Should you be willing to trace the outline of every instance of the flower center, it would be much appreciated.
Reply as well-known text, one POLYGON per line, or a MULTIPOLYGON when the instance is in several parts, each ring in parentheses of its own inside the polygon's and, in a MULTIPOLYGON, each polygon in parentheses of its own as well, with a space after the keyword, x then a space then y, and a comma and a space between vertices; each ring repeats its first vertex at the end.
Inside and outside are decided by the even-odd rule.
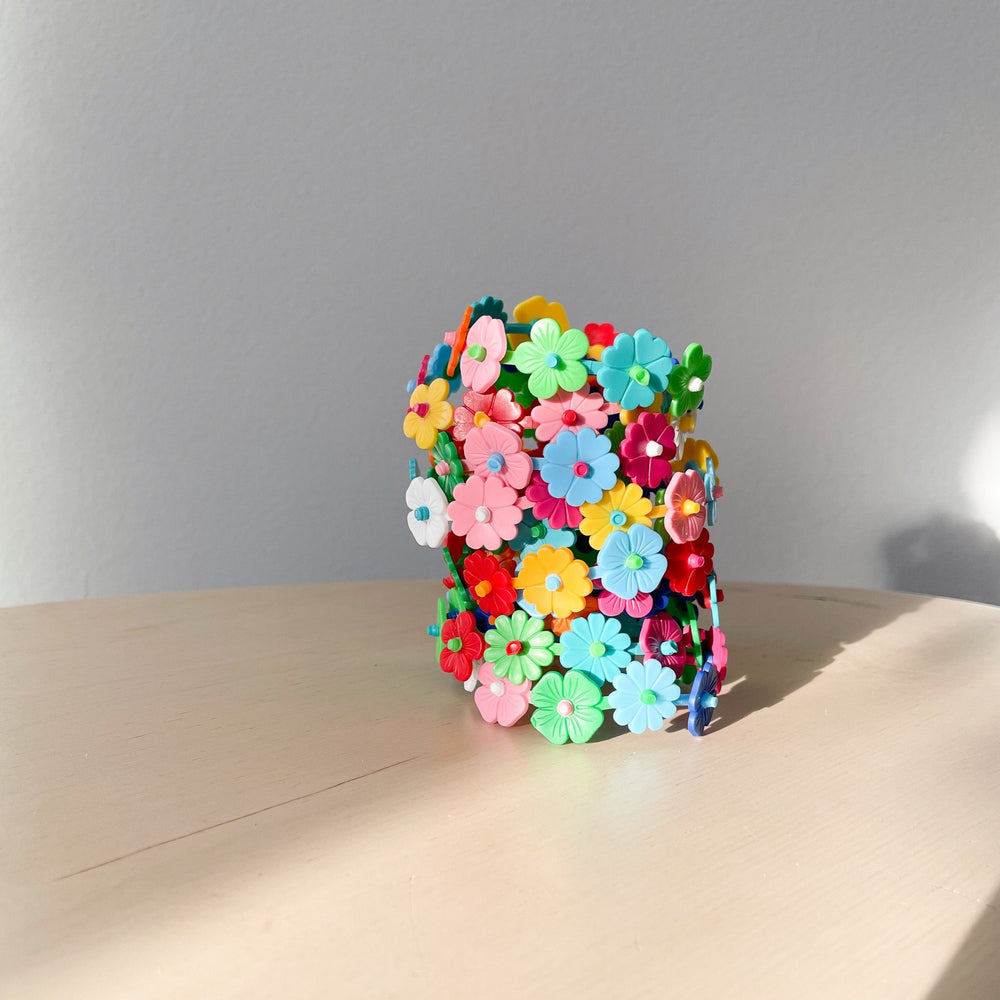
POLYGON ((678 649, 677 642, 670 640, 665 640, 660 643, 659 648, 659 653, 662 655, 673 655, 677 653, 678 649))
POLYGON ((450 651, 455 652, 461 651, 464 643, 460 637, 454 637, 447 642, 447 647, 450 651))
POLYGON ((588 651, 590 656, 596 659, 604 657, 607 650, 605 644, 599 641, 595 641, 590 644, 588 651))
POLYGON ((574 713, 574 706, 572 702, 567 699, 560 700, 556 706, 556 710, 559 715, 564 717, 568 717, 574 713))
POLYGON ((635 364, 631 367, 628 374, 630 378, 639 384, 644 386, 648 384, 650 377, 649 373, 643 366, 635 364))
POLYGON ((495 473, 499 473, 505 466, 505 456, 500 452, 493 452, 485 464, 488 470, 495 473))
POLYGON ((573 469, 574 475, 579 478, 585 478, 590 475, 591 469, 587 462, 579 461, 574 464, 573 469))
POLYGON ((496 697, 503 696, 505 688, 503 682, 500 680, 495 680, 490 684, 489 691, 496 697))
POLYGON ((546 366, 552 369, 556 369, 560 367, 561 363, 561 357, 556 353, 553 352, 546 355, 545 362, 546 366))
POLYGON ((633 571, 641 569, 643 566, 643 557, 637 553, 630 553, 625 559, 624 564, 626 568, 633 571))
POLYGON ((693 393, 697 393, 703 390, 705 383, 701 378, 695 376, 690 379, 688 383, 688 390, 693 393))
POLYGON ((690 516, 699 512, 701 508, 700 504, 692 499, 687 498, 682 501, 680 508, 680 512, 685 516, 690 516))
POLYGON ((653 705, 656 701, 656 693, 650 689, 643 689, 639 695, 639 701, 645 705, 653 705))
POLYGON ((551 573, 545 579, 545 586, 548 591, 553 592, 561 590, 563 585, 561 577, 555 573, 551 573))
POLYGON ((486 523, 490 521, 493 514, 487 506, 481 505, 476 508, 474 515, 477 522, 486 523))
POLYGON ((474 416, 473 421, 476 427, 483 427, 486 423, 490 422, 491 418, 485 411, 477 411, 474 416))
POLYGON ((704 565, 705 561, 704 557, 695 553, 691 553, 687 559, 687 564, 690 568, 695 569, 700 568, 704 565))
POLYGON ((425 418, 429 411, 429 404, 422 402, 413 407, 411 412, 415 412, 419 418, 425 418))
POLYGON ((511 656, 519 655, 523 649, 523 644, 517 640, 512 640, 506 645, 505 650, 506 655, 511 656))
POLYGON ((487 351, 483 345, 472 343, 467 348, 467 355, 473 360, 477 362, 483 361, 487 355, 487 351))
POLYGON ((621 527, 625 525, 627 521, 627 516, 622 510, 613 510, 610 515, 609 520, 612 526, 617 527, 621 527))
POLYGON ((541 523, 535 523, 530 530, 530 534, 533 539, 537 539, 543 537, 546 533, 546 527, 541 523))
POLYGON ((562 422, 567 426, 571 426, 575 424, 577 420, 577 414, 575 410, 567 409, 562 413, 562 422))
POLYGON ((414 516, 416 520, 421 522, 428 520, 430 516, 430 512, 428 506, 419 506, 414 511, 414 516))
POLYGON ((446 476, 452 471, 449 463, 445 461, 440 461, 435 466, 435 472, 440 476, 446 476))
POLYGON ((474 591, 478 597, 482 598, 487 596, 492 592, 493 588, 491 582, 488 580, 484 580, 475 585, 474 591))
POLYGON ((645 448, 645 453, 647 457, 652 458, 660 457, 663 453, 664 450, 663 445, 656 441, 648 441, 645 448))

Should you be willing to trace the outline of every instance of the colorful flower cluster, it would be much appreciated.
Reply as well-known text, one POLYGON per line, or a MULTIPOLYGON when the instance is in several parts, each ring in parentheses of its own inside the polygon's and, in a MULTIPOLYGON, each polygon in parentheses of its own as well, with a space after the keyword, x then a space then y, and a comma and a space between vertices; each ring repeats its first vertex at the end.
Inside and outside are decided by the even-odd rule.
POLYGON ((694 343, 677 359, 665 341, 644 329, 626 334, 605 323, 571 328, 561 305, 537 296, 516 306, 510 321, 501 301, 488 295, 465 310, 461 323, 424 359, 411 390, 402 430, 428 455, 426 476, 411 459, 407 523, 418 544, 442 548, 449 575, 430 634, 437 637, 439 666, 466 687, 485 721, 510 727, 530 713, 530 723, 552 743, 588 742, 607 719, 634 733, 658 729, 680 709, 687 711, 688 730, 700 736, 710 721, 726 674, 728 654, 717 611, 723 595, 717 586, 709 534, 723 490, 717 476, 718 458, 708 442, 693 437, 713 359, 694 343))

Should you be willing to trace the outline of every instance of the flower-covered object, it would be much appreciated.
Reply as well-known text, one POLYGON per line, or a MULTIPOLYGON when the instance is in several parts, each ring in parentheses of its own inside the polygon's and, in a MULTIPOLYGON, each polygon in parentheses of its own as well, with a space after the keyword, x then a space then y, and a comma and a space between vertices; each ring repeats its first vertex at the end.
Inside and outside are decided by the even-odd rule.
POLYGON ((729 651, 720 624, 712 545, 706 528, 715 523, 722 489, 717 480, 718 456, 707 442, 693 437, 713 362, 696 343, 688 346, 678 362, 664 339, 646 330, 620 334, 612 323, 571 325, 561 305, 536 296, 507 311, 499 299, 486 295, 466 308, 459 324, 416 367, 403 427, 430 463, 422 476, 418 459, 410 460, 407 523, 418 544, 441 548, 447 568, 445 597, 438 602, 438 621, 427 630, 437 641, 441 669, 464 684, 484 721, 511 728, 524 719, 552 744, 587 742, 605 721, 633 733, 659 730, 674 712, 688 712, 689 730, 699 736, 712 717, 725 676, 729 651))

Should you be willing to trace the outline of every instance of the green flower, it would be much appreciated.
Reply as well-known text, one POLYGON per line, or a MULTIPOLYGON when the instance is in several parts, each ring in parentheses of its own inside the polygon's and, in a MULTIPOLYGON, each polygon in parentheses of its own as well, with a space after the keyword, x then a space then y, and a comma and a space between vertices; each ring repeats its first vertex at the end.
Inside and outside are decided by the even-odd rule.
POLYGON ((586 675, 576 670, 570 670, 564 675, 554 671, 547 672, 531 691, 530 701, 536 708, 531 717, 531 724, 547 739, 554 744, 563 744, 570 740, 575 743, 586 743, 602 724, 606 702, 599 687, 586 675))
POLYGON ((554 637, 552 633, 545 630, 541 619, 530 617, 525 611, 518 609, 510 616, 500 616, 495 619, 495 628, 486 633, 487 649, 483 658, 492 664, 494 673, 499 678, 507 677, 512 684, 524 683, 525 679, 536 680, 542 675, 542 667, 550 665, 555 657, 552 648, 554 637))
POLYGON ((550 398, 560 389, 573 392, 581 389, 587 381, 587 371, 581 361, 589 349, 589 340, 581 330, 572 329, 562 332, 557 322, 551 319, 540 319, 533 324, 530 333, 530 340, 519 345, 513 353, 512 360, 518 370, 529 375, 528 390, 540 399, 550 398))
POLYGON ((461 458, 456 446, 446 432, 439 432, 436 442, 432 450, 433 464, 428 473, 428 478, 436 479, 449 500, 454 500, 453 492, 456 485, 465 481, 466 478, 461 458))
POLYGON ((709 377, 712 369, 712 357, 704 354, 701 344, 690 344, 685 351, 682 362, 674 367, 669 376, 667 388, 671 396, 670 412, 675 417, 680 416, 686 412, 697 408, 703 399, 705 383, 709 377))

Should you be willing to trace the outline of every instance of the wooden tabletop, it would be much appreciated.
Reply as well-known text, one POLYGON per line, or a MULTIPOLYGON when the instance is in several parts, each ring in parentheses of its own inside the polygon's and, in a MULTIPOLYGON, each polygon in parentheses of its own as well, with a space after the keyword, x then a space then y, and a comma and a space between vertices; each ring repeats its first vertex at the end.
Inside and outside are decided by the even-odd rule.
POLYGON ((425 627, 434 618, 434 584, 397 582, 263 588, 108 599, 0 611, 0 997, 63 998, 602 997, 987 997, 1000 995, 1000 609, 941 598, 790 586, 728 585, 722 612, 730 649, 729 682, 705 738, 690 738, 681 716, 665 731, 637 736, 603 730, 591 745, 553 747, 528 725, 508 730, 482 723, 469 695, 437 668, 425 627))

